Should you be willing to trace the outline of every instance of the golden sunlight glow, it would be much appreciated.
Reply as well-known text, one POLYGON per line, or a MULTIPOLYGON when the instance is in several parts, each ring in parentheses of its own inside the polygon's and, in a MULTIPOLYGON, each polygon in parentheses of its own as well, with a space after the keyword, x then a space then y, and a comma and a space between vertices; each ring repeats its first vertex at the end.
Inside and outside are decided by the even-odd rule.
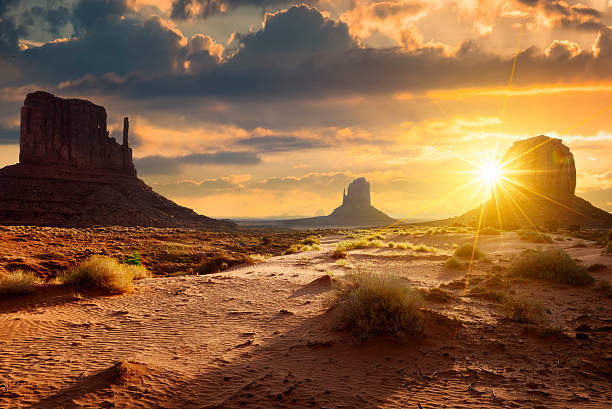
POLYGON ((498 163, 492 160, 488 160, 481 166, 480 171, 480 176, 482 180, 489 184, 495 184, 499 182, 502 176, 502 170, 498 163))

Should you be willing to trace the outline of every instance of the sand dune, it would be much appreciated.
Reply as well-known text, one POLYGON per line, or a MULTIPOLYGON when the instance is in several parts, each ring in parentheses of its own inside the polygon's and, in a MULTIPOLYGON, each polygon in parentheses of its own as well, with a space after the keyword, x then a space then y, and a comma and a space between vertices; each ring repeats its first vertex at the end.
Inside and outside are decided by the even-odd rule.
MULTIPOLYGON (((221 274, 147 279, 138 282, 134 294, 110 296, 58 286, 47 286, 43 293, 0 302, 0 327, 2 331, 0 365, 0 406, 53 408, 148 407, 172 408, 297 407, 338 408, 485 407, 609 407, 611 403, 612 346, 612 300, 591 287, 578 288, 527 280, 513 289, 521 295, 539 300, 548 310, 547 321, 563 329, 560 334, 546 336, 506 319, 497 305, 482 298, 466 296, 461 321, 455 337, 462 285, 448 287, 456 297, 447 303, 426 303, 426 337, 404 343, 382 336, 358 345, 348 331, 336 328, 334 313, 327 308, 332 276, 338 277, 351 268, 367 268, 399 273, 420 286, 429 287, 463 278, 465 272, 445 270, 443 264, 454 244, 473 240, 473 236, 448 234, 409 239, 439 246, 438 254, 418 255, 408 250, 389 256, 390 248, 352 250, 346 267, 327 256, 341 237, 324 237, 320 250, 270 258, 266 262, 233 268, 221 274), (589 339, 576 339, 577 330, 589 339)), ((494 259, 494 263, 475 263, 474 278, 504 263, 523 247, 537 246, 519 241, 514 233, 481 238, 480 247, 494 259)), ((573 255, 591 263, 597 261, 609 265, 597 276, 611 278, 612 257, 602 256, 600 247, 572 248, 573 240, 561 244, 573 255)))

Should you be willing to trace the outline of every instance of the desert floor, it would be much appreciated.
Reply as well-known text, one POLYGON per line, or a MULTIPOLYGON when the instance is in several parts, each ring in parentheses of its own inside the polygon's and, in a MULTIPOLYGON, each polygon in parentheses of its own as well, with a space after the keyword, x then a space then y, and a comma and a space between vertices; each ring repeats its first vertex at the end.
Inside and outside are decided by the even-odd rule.
MULTIPOLYGON (((321 249, 271 258, 256 264, 235 267, 218 274, 144 279, 136 283, 136 293, 112 296, 50 284, 34 295, 0 301, 0 407, 55 407, 266 408, 420 408, 504 407, 531 408, 612 406, 612 300, 594 286, 574 287, 533 280, 515 281, 507 291, 542 304, 546 309, 546 326, 557 329, 549 333, 508 320, 502 306, 472 290, 486 277, 505 268, 513 255, 528 247, 551 246, 524 242, 513 233, 480 237, 478 245, 494 262, 475 264, 458 323, 466 271, 449 271, 442 266, 457 244, 474 241, 471 234, 441 234, 412 237, 386 237, 386 240, 422 242, 441 248, 436 254, 386 248, 351 250, 346 266, 328 257, 342 236, 328 236, 321 239, 321 249), (454 295, 448 302, 426 302, 426 337, 400 342, 387 336, 357 344, 348 330, 338 329, 334 312, 328 309, 335 279, 358 268, 400 274, 420 287, 429 288, 443 284, 454 295)), ((588 265, 600 262, 608 267, 592 274, 598 279, 612 279, 612 257, 602 255, 602 247, 576 239, 553 243, 588 265)))

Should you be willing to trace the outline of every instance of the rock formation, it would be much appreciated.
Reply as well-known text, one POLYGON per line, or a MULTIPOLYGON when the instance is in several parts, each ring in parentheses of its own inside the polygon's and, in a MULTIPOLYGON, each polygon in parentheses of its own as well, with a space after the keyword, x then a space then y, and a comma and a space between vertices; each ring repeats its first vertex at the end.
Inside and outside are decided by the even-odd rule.
POLYGON ((328 227, 335 226, 340 227, 351 226, 355 227, 360 226, 380 226, 392 224, 395 220, 371 205, 370 192, 370 184, 363 176, 352 181, 343 193, 343 198, 342 205, 335 209, 330 215, 317 217, 280 221, 276 223, 287 227, 311 227, 324 226, 328 227))
POLYGON ((42 225, 49 226, 82 226, 105 225, 172 227, 195 227, 213 229, 229 229, 237 226, 231 222, 217 220, 202 216, 159 195, 137 177, 128 141, 129 119, 124 117, 123 144, 119 145, 108 133, 105 109, 88 101, 76 99, 62 99, 45 92, 38 91, 27 96, 21 111, 20 152, 20 163, 0 169, 0 224, 42 225))
MULTIPOLYGON (((560 140, 541 135, 535 137, 517 141, 507 150, 500 162, 508 179, 502 182, 497 189, 497 200, 493 197, 485 203, 482 225, 498 227, 500 223, 505 228, 512 228, 521 226, 533 228, 533 224, 539 228, 546 224, 555 223, 561 226, 576 224, 585 227, 612 227, 612 214, 606 212, 593 206, 588 202, 575 195, 576 181, 576 169, 573 156, 568 147, 560 140)), ((478 207, 455 219, 461 223, 477 224, 482 208, 478 207)))

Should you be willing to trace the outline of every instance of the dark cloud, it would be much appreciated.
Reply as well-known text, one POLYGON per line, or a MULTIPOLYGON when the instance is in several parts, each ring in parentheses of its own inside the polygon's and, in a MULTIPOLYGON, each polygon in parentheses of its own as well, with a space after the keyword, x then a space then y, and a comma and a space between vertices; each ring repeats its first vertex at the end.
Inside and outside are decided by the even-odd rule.
MULTIPOLYGON (((183 20, 194 17, 205 18, 215 14, 223 14, 239 6, 248 6, 265 8, 272 6, 285 5, 296 2, 289 0, 174 0, 171 9, 171 18, 177 20, 183 20)), ((310 1, 301 1, 307 3, 310 1)))
POLYGON ((45 31, 54 35, 58 35, 61 28, 65 27, 71 20, 71 12, 67 7, 61 6, 54 9, 51 9, 39 6, 35 6, 24 11, 21 17, 21 25, 24 32, 36 28, 40 29, 42 24, 42 27, 45 31))
POLYGON ((168 157, 156 155, 140 158, 135 160, 135 166, 140 173, 161 175, 170 174, 178 174, 185 165, 243 165, 247 166, 260 164, 261 160, 257 154, 253 152, 219 151, 221 152, 191 154, 183 156, 168 157))
POLYGON ((15 144, 19 144, 20 135, 20 131, 18 127, 5 128, 0 126, 0 145, 15 144))

